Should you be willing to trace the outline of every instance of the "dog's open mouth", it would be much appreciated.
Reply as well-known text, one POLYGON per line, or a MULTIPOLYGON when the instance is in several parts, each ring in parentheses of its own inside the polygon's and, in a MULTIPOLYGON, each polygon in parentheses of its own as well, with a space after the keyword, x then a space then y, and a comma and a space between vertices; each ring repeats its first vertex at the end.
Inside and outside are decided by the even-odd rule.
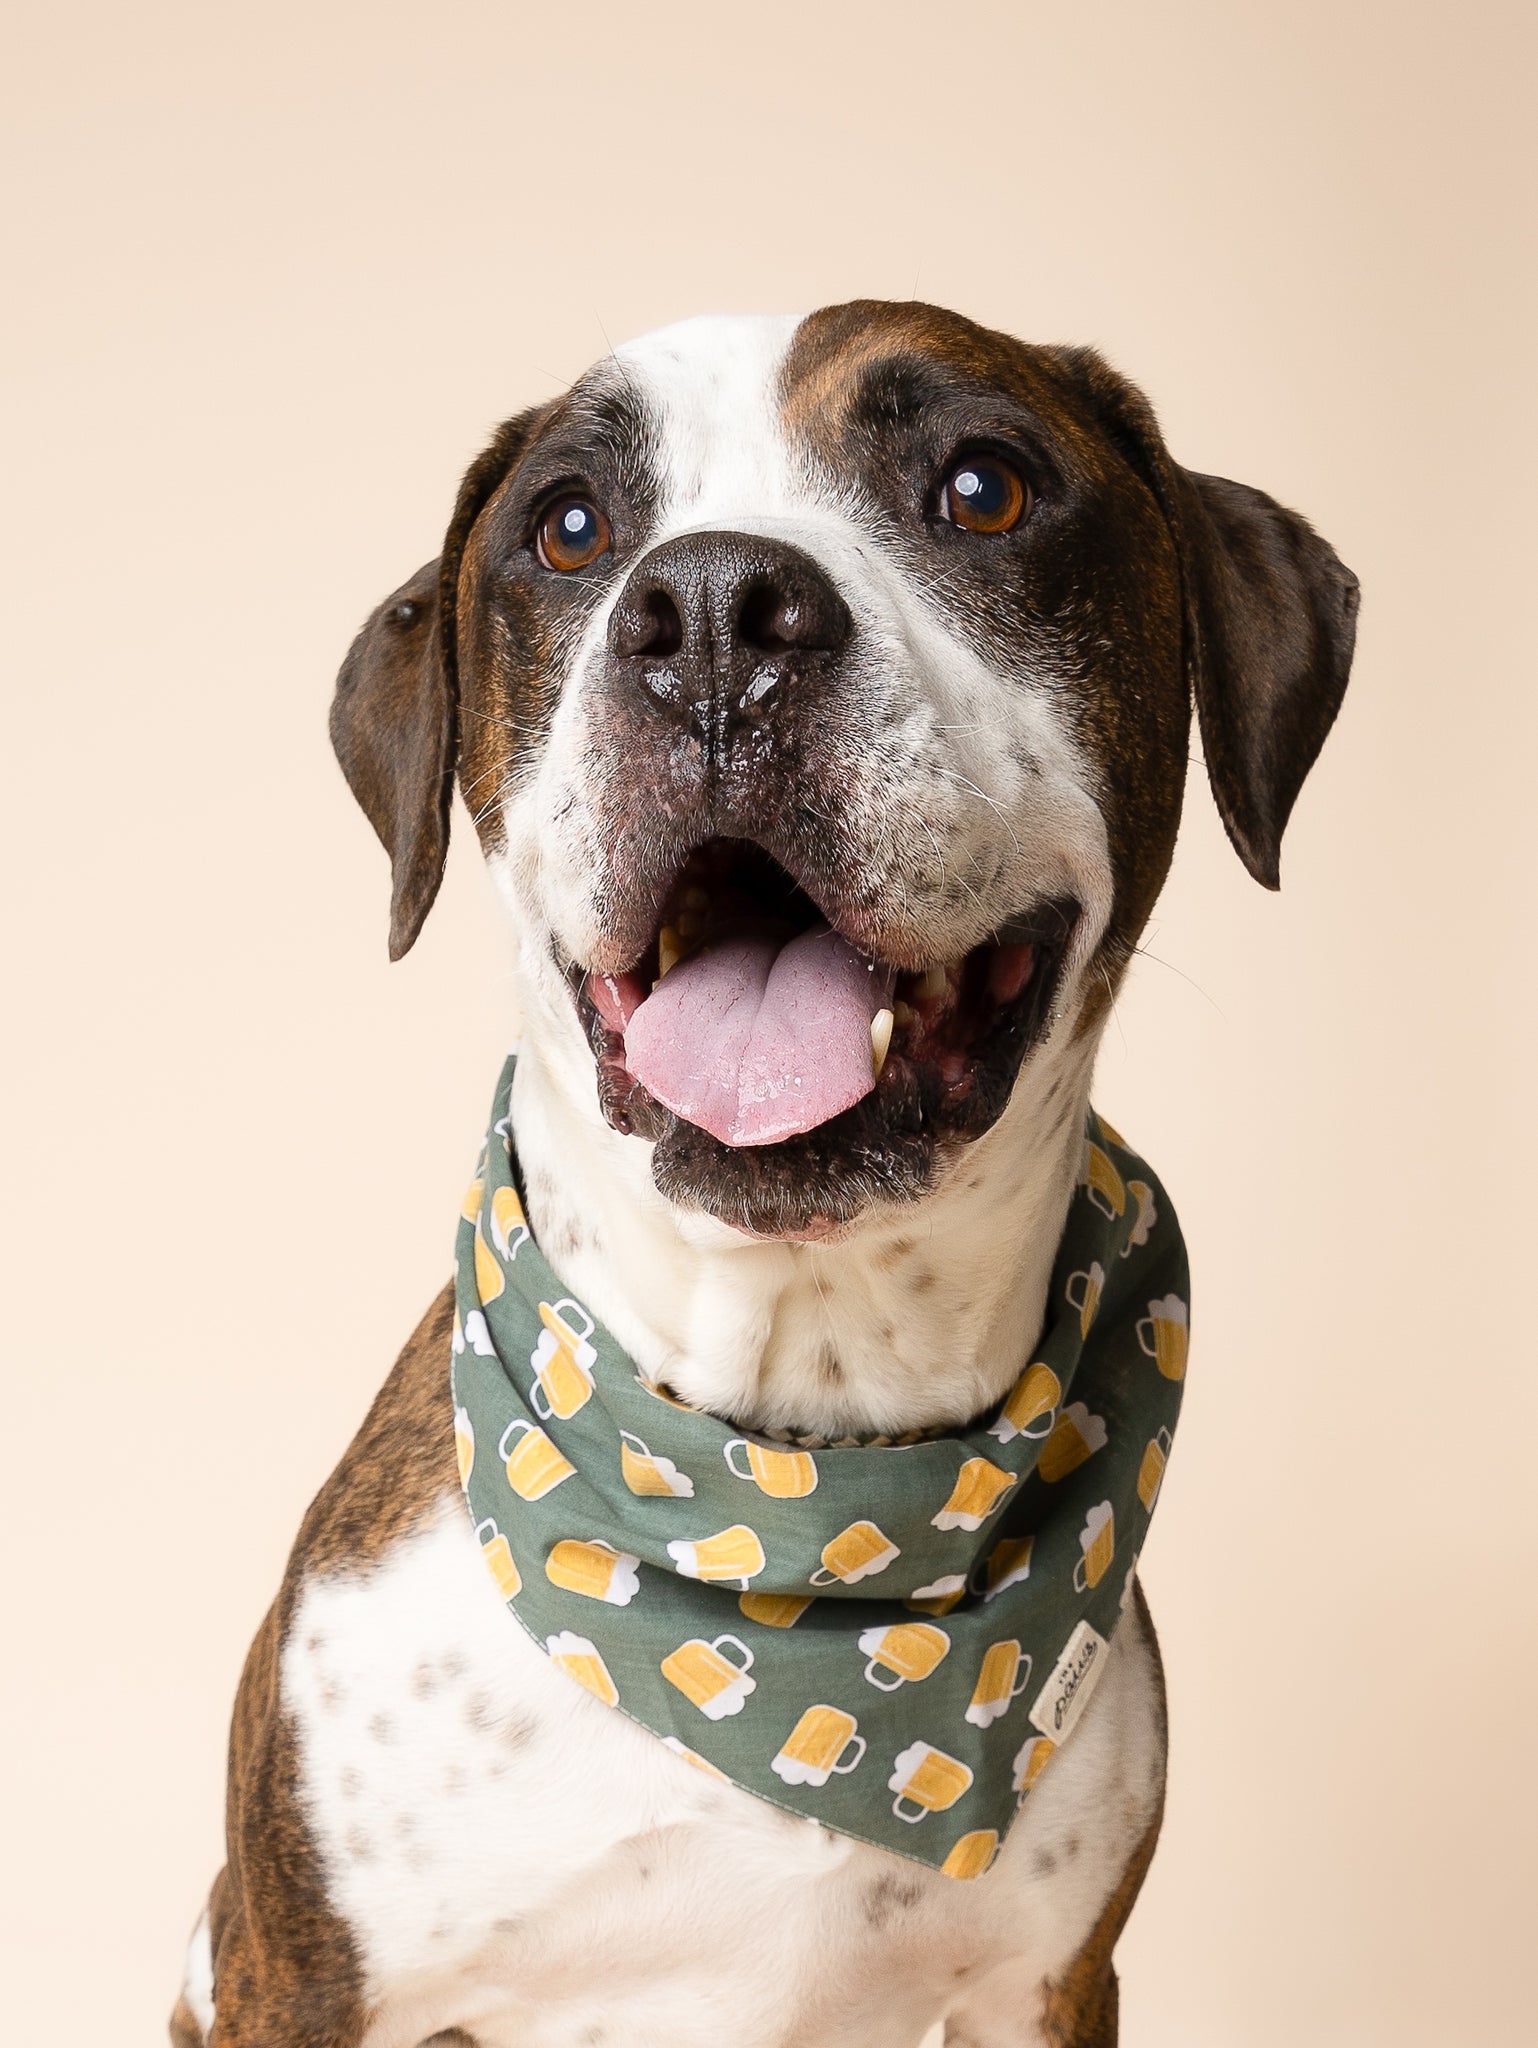
POLYGON ((863 1104, 862 1130, 890 1121, 893 1131, 927 1125, 930 1135, 975 1136, 998 1116, 1026 1051, 1043 1029, 1078 905, 1056 901, 1037 906, 962 956, 909 972, 858 951, 773 858, 750 841, 715 839, 693 851, 665 894, 650 945, 628 972, 602 975, 573 968, 571 977, 598 1066, 600 1102, 615 1129, 658 1138, 676 1117, 735 1151, 778 1146, 829 1126, 863 1104))

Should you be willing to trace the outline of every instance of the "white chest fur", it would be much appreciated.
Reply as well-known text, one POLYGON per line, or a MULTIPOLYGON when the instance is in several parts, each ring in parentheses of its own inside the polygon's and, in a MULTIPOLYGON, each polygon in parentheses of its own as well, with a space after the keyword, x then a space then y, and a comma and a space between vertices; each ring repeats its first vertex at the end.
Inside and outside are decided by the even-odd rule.
POLYGON ((482 1567, 461 1502, 456 1497, 370 1570, 310 1578, 301 1595, 283 1657, 283 1696, 298 1736, 306 1808, 327 1873, 330 1903, 353 1931, 373 2012, 366 2048, 414 2048, 437 2030, 460 2025, 484 2048, 792 2048, 912 2048, 948 2012, 978 2048, 1019 2048, 1036 2041, 1042 1980, 1062 1968, 1086 1938, 1153 1810, 1162 1773, 1151 1641, 1129 1610, 1093 1700, 985 1879, 964 1885, 796 1819, 704 1774, 558 1672, 503 1608, 482 1567))

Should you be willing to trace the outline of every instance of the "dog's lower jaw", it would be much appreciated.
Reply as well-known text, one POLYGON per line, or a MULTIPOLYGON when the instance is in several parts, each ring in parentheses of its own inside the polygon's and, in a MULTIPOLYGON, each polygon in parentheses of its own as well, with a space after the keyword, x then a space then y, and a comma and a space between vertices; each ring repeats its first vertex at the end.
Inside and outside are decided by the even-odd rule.
POLYGON ((1041 1328, 1051 1272, 1082 1155, 1082 1129, 1098 1032, 1077 1035, 1066 1018, 1033 1050, 1003 1116, 983 1138, 957 1148, 938 1187, 918 1201, 873 1208, 818 1240, 753 1236, 666 1200, 654 1184, 651 1144, 613 1132, 600 1113, 588 1049, 554 1004, 532 1003, 515 1082, 512 1119, 535 1238, 560 1279, 612 1333, 644 1375, 735 1425, 839 1438, 960 1424, 1002 1397, 1022 1369, 1041 1328))

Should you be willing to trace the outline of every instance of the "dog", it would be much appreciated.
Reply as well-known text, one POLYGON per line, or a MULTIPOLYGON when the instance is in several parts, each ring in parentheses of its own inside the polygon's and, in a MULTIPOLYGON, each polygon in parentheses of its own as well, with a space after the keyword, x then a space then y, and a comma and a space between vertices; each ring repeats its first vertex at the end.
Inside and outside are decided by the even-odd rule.
MULTIPOLYGON (((618 349, 559 398, 508 420, 465 476, 441 552, 372 613, 339 673, 331 730, 346 778, 391 858, 390 955, 412 946, 440 886, 457 781, 517 937, 522 1040, 510 1108, 531 1228, 545 1258, 659 1387, 737 1428, 834 1444, 960 1425, 998 1403, 1031 1355, 1080 1159, 1097 1040, 1172 858, 1194 705, 1216 804, 1246 869, 1275 888, 1283 826, 1341 704, 1354 644, 1358 583, 1305 521, 1252 488, 1178 467, 1143 396, 1090 349, 1027 345, 921 303, 854 302, 800 318, 700 318, 618 349), (877 1081, 852 1102, 820 1079, 782 1132, 751 1105, 693 1099, 661 1054, 635 1074, 625 1040, 638 1003, 697 944, 763 918, 830 932, 889 977, 877 1081)), ((981 1879, 964 1885, 720 1783, 572 1684, 508 1618, 482 1567, 458 1483, 447 1378, 455 1309, 447 1289, 421 1322, 304 1525, 241 1679, 232 1732, 225 1865, 195 1932, 171 2029, 176 2048, 718 2048, 911 2048, 942 2023, 949 2048, 1096 2048, 1117 2038, 1116 1942, 1152 1856, 1164 1799, 1165 1711, 1158 1647, 1140 1591, 1130 1601, 1089 1705, 981 1879)))

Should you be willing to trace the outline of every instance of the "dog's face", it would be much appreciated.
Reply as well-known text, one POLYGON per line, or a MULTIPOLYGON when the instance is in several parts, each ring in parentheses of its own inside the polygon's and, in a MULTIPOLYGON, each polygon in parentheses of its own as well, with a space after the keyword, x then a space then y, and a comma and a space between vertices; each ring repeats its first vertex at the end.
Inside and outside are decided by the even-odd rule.
POLYGON ((796 320, 698 320, 621 349, 558 401, 510 421, 467 476, 443 554, 375 612, 343 667, 332 724, 343 768, 393 856, 392 952, 412 943, 442 874, 454 767, 489 860, 522 931, 530 1022, 592 1065, 593 1100, 616 1129, 651 1147, 653 1179, 673 1201, 758 1233, 814 1235, 848 1223, 871 1203, 921 1200, 1002 1112, 1042 1041, 1080 1040, 1097 1028, 1166 874, 1180 811, 1193 693, 1219 807, 1246 865, 1274 886, 1281 829, 1343 694, 1354 629, 1356 582, 1304 522, 1246 487, 1182 472, 1167 455, 1145 401, 1091 353, 1026 346, 929 307, 861 302, 796 320))

